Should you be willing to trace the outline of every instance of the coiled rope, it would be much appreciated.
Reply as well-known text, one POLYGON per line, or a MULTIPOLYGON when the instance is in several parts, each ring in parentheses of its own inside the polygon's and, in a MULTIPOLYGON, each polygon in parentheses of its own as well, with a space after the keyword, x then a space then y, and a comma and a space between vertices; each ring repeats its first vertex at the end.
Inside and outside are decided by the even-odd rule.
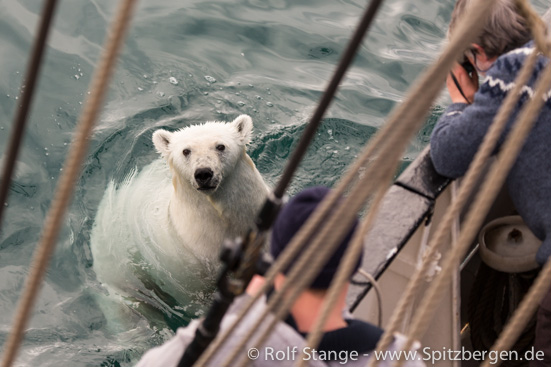
MULTIPOLYGON (((495 355, 500 356, 502 351, 509 350, 523 331, 537 309, 540 302, 551 287, 551 260, 547 262, 527 294, 523 299, 520 305, 491 349, 491 351, 496 351, 495 355)), ((491 361, 487 358, 480 367, 498 366, 502 363, 501 359, 491 361)))
POLYGON ((81 115, 79 124, 73 141, 70 146, 68 156, 63 167, 63 173, 58 183, 56 192, 46 219, 40 241, 34 253, 29 275, 26 281, 23 293, 20 299, 12 330, 6 344, 1 367, 7 367, 11 366, 15 358, 22 340, 24 331, 34 304, 50 258, 54 250, 60 227, 67 207, 73 194, 76 181, 80 173, 82 162, 87 150, 92 130, 105 96, 109 80, 114 68, 117 55, 122 43, 136 0, 123 0, 120 4, 115 18, 106 40, 105 48, 94 78, 92 79, 91 92, 81 115))
MULTIPOLYGON (((518 307, 522 299, 527 293, 540 269, 522 273, 506 273, 495 270, 484 263, 481 263, 471 290, 467 306, 468 319, 471 339, 473 350, 489 350, 496 341, 504 326, 518 307)), ((534 335, 536 323, 536 318, 534 314, 526 327, 522 330, 522 334, 510 349, 519 355, 523 355, 532 348, 534 341, 534 335)), ((511 359, 505 364, 509 367, 522 366, 527 362, 522 359, 511 359)))

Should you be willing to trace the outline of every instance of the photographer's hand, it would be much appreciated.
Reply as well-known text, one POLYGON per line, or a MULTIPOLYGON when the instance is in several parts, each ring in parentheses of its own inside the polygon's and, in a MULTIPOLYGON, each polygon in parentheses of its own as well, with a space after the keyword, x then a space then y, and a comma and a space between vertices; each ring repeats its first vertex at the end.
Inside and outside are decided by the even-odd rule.
POLYGON ((474 99, 474 95, 478 89, 479 86, 478 81, 478 74, 476 70, 473 71, 471 77, 467 72, 460 64, 456 63, 453 67, 450 74, 448 74, 446 85, 453 103, 466 103, 470 104, 474 99), (459 85, 459 89, 453 79, 452 73, 459 85))

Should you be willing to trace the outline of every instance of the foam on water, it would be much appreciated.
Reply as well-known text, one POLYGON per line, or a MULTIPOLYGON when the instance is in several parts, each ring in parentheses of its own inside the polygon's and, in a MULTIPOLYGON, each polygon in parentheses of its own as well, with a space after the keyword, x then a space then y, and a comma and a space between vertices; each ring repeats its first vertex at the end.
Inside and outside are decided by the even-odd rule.
MULTIPOLYGON (((210 120, 230 120, 243 113, 251 115, 256 125, 249 153, 268 183, 274 186, 332 74, 366 2, 354 0, 291 1, 162 0, 140 1, 114 76, 104 110, 94 134, 72 204, 66 216, 53 259, 31 321, 18 366, 132 366, 146 348, 160 343, 201 308, 201 302, 184 304, 188 298, 200 300, 211 294, 198 283, 184 282, 181 300, 156 298, 145 283, 140 284, 138 274, 127 274, 134 287, 142 291, 146 302, 126 294, 119 295, 128 306, 121 311, 96 276, 90 242, 93 220, 98 212, 108 206, 102 198, 129 177, 136 168, 140 171, 158 158, 151 141, 151 132, 160 127, 173 129, 210 120), (111 322, 122 311, 134 326, 111 322)), ((116 3, 109 0, 74 0, 60 4, 10 195, 0 238, 0 344, 6 340, 21 288, 40 234, 80 112, 89 92, 89 86, 116 3)), ((375 133, 424 68, 435 59, 442 42, 454 1, 420 0, 386 0, 327 114, 324 123, 290 187, 290 195, 309 185, 334 185, 368 139, 375 133)), ((0 147, 7 146, 25 68, 43 2, 24 0, 0 0, 0 147)), ((444 98, 430 116, 426 129, 419 133, 404 156, 406 165, 425 145, 444 98)), ((156 271, 167 287, 175 287, 176 271, 167 269, 167 264, 148 259, 142 271, 156 271)), ((138 246, 156 246, 139 242, 147 228, 134 228, 131 236, 124 239, 138 246)), ((139 265, 141 260, 118 254, 117 261, 139 265)), ((121 202, 119 210, 143 211, 131 202, 121 202)), ((541 12, 548 6, 544 0, 531 1, 541 12)), ((151 194, 150 205, 154 207, 155 196, 151 194)))

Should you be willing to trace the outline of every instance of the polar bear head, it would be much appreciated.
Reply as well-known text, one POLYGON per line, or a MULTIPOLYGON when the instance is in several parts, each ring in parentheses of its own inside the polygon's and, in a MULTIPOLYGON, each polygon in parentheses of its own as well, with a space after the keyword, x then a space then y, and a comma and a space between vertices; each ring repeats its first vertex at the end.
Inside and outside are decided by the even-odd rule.
POLYGON ((218 122, 207 122, 203 124, 186 127, 175 132, 171 132, 161 129, 156 131, 153 135, 153 141, 157 150, 167 161, 177 179, 184 183, 188 182, 191 187, 206 194, 210 194, 216 191, 226 177, 232 173, 240 159, 245 155, 245 146, 250 140, 253 125, 252 120, 248 115, 240 115, 232 123, 218 122))

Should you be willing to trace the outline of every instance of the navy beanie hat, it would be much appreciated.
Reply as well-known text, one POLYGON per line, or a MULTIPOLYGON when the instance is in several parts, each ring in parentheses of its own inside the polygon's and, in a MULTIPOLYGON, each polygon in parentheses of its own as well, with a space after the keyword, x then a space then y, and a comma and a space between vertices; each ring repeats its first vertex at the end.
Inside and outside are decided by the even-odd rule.
MULTIPOLYGON (((291 199, 282 209, 275 221, 272 230, 270 249, 271 255, 276 259, 284 250, 294 236, 299 230, 320 203, 331 190, 325 187, 312 187, 304 190, 291 199)), ((355 220, 352 227, 342 242, 310 286, 310 288, 317 289, 328 289, 331 282, 337 270, 341 260, 346 250, 359 220, 355 220)), ((295 260, 299 258, 302 253, 302 250, 293 261, 284 269, 283 273, 286 274, 291 268, 295 260)), ((361 261, 360 257, 352 274, 359 268, 361 261)))

